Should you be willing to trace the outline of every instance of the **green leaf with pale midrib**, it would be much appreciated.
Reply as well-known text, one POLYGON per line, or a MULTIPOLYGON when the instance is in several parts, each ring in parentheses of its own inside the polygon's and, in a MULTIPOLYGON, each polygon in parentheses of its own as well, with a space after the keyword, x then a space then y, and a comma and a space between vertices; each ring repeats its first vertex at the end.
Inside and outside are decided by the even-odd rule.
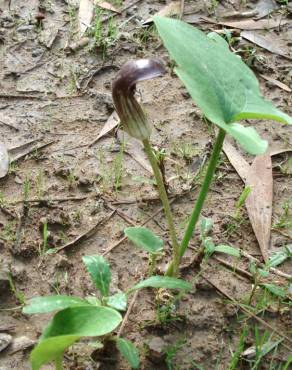
POLYGON ((142 227, 129 227, 124 230, 124 232, 128 239, 132 241, 135 245, 143 249, 152 254, 155 254, 160 252, 163 248, 163 240, 157 236, 150 230, 148 228, 142 227))
POLYGON ((292 124, 292 118, 275 108, 261 97, 258 81, 252 71, 244 64, 240 58, 229 51, 224 44, 213 38, 207 37, 204 33, 185 23, 178 20, 156 16, 154 20, 160 35, 171 56, 177 64, 175 71, 185 85, 192 97, 208 119, 223 129, 237 140, 245 150, 252 154, 261 154, 267 149, 267 143, 261 139, 253 128, 243 126, 235 122, 240 119, 255 118, 271 119, 292 124))
POLYGON ((31 361, 33 370, 37 370, 44 364, 54 360, 61 355, 71 345, 82 337, 87 336, 91 337, 100 336, 107 334, 114 330, 120 323, 122 320, 120 313, 113 309, 106 307, 98 307, 87 305, 89 306, 71 307, 58 312, 53 318, 45 329, 38 344, 31 353, 31 361))
POLYGON ((62 310, 68 307, 76 306, 89 305, 87 301, 77 297, 61 295, 56 295, 54 296, 50 296, 38 297, 30 299, 27 305, 23 309, 23 313, 28 314, 48 313, 53 311, 62 310))
POLYGON ((122 318, 119 312, 111 308, 105 307, 93 306, 87 305, 89 306, 74 307, 68 308, 61 311, 56 314, 43 332, 42 339, 55 336, 64 335, 93 336, 105 335, 115 329, 120 322, 122 318))
POLYGON ((132 369, 138 369, 140 364, 139 353, 136 347, 129 341, 122 338, 118 338, 117 341, 117 347, 123 356, 124 356, 131 366, 132 369))
POLYGON ((69 335, 71 336, 62 336, 49 338, 42 341, 34 348, 30 355, 30 359, 32 367, 32 370, 40 370, 41 366, 49 362, 54 361, 57 357, 62 356, 63 352, 70 346, 75 342, 79 340, 80 336, 69 335))
POLYGON ((174 277, 160 276, 153 276, 145 280, 143 280, 128 290, 128 292, 130 292, 138 289, 147 288, 149 287, 156 288, 175 289, 190 290, 192 287, 190 283, 184 280, 175 278, 174 277))
POLYGON ((109 288, 111 280, 111 274, 109 266, 103 257, 101 256, 95 255, 97 256, 92 255, 94 256, 86 256, 82 257, 82 259, 95 285, 99 290, 103 296, 107 296, 109 293, 109 288))

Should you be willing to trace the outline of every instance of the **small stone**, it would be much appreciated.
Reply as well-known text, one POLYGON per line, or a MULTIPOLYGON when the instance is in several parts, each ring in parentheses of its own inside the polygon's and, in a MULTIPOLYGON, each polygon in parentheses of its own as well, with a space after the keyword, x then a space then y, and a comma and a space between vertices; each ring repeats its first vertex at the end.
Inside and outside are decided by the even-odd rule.
POLYGON ((32 52, 32 57, 34 57, 34 58, 42 55, 43 53, 43 49, 39 48, 38 49, 34 49, 32 52))
POLYGON ((21 336, 14 339, 11 344, 11 348, 9 352, 11 354, 12 354, 19 351, 25 350, 33 346, 37 342, 25 336, 21 336))
POLYGON ((4 350, 4 349, 8 347, 8 346, 12 341, 12 336, 8 334, 4 333, 0 333, 0 352, 4 350))
POLYGON ((25 25, 21 26, 17 28, 17 32, 28 32, 34 29, 34 26, 32 25, 25 25))
POLYGON ((162 338, 158 337, 153 337, 148 343, 149 355, 148 355, 150 359, 154 362, 160 362, 164 360, 166 355, 165 352, 165 350, 168 345, 162 338))

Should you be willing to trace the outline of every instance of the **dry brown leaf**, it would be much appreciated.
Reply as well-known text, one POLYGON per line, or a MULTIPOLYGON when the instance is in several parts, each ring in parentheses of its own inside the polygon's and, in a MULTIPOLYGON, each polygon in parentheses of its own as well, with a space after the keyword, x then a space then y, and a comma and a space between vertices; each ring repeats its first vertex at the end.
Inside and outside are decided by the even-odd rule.
POLYGON ((256 18, 257 19, 263 18, 264 17, 270 14, 275 10, 279 8, 279 4, 275 3, 277 2, 273 0, 260 0, 256 5, 255 11, 256 10, 258 14, 256 18))
POLYGON ((104 125, 98 136, 89 144, 89 147, 93 146, 96 142, 106 135, 119 125, 120 121, 116 112, 114 111, 110 116, 104 125))
POLYGON ((87 29, 90 25, 93 17, 94 11, 94 1, 92 0, 80 0, 78 17, 79 21, 79 30, 80 36, 83 36, 87 29))
POLYGON ((120 11, 116 9, 113 5, 107 2, 103 1, 95 1, 95 4, 99 7, 106 10, 109 10, 116 13, 120 13, 120 11))
POLYGON ((265 262, 268 262, 268 252, 270 239, 271 229, 272 212, 273 190, 272 163, 270 154, 264 154, 255 158, 248 173, 246 185, 251 187, 251 192, 246 201, 246 206, 251 224, 259 244, 261 252, 265 262))
POLYGON ((261 77, 266 80, 270 82, 276 86, 284 90, 284 91, 291 92, 292 92, 292 90, 285 84, 277 80, 265 75, 260 74, 261 77))
MULTIPOLYGON (((174 1, 172 2, 171 2, 164 7, 158 12, 154 15, 165 16, 170 17, 179 15, 181 10, 181 5, 180 1, 174 1)), ((143 25, 148 25, 154 22, 152 17, 143 22, 143 25)))
POLYGON ((257 21, 252 19, 232 22, 217 22, 210 18, 206 17, 202 17, 200 18, 209 23, 217 24, 229 27, 234 28, 245 30, 269 29, 276 28, 282 26, 286 24, 292 24, 291 20, 278 18, 279 19, 267 19, 259 20, 257 21))
POLYGON ((227 157, 229 161, 244 182, 246 182, 247 177, 250 169, 250 166, 243 156, 241 155, 231 143, 226 140, 225 139, 223 146, 223 150, 227 157))
POLYGON ((251 166, 247 162, 231 143, 225 140, 223 149, 230 162, 247 186, 250 186, 252 190, 246 201, 246 206, 251 224, 259 244, 261 252, 265 261, 268 261, 268 248, 270 239, 272 211, 273 189, 272 164, 271 159, 271 155, 282 153, 284 149, 278 150, 274 150, 265 154, 255 158, 251 166))
POLYGON ((142 168, 143 168, 152 175, 152 170, 151 166, 143 149, 143 147, 140 141, 132 137, 125 132, 121 130, 118 130, 118 134, 117 135, 120 142, 126 142, 125 153, 132 157, 142 168))
POLYGON ((6 147, 3 143, 0 143, 0 178, 1 178, 5 177, 8 172, 9 166, 9 158, 8 151, 6 147))
POLYGON ((258 33, 254 31, 241 31, 240 36, 249 41, 271 52, 272 53, 280 55, 285 57, 288 58, 287 53, 283 48, 279 47, 279 38, 275 38, 271 35, 263 36, 258 33))
POLYGON ((273 156, 288 152, 292 152, 292 148, 281 148, 271 147, 269 150, 270 157, 271 156, 273 156))

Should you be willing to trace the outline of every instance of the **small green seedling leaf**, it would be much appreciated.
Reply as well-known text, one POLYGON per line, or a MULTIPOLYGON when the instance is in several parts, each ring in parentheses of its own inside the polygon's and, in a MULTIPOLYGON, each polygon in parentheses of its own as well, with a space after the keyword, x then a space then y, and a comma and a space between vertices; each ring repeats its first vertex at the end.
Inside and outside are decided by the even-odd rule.
POLYGON ((129 341, 122 338, 118 338, 116 344, 117 342, 117 347, 120 352, 129 363, 132 369, 138 369, 140 365, 139 353, 136 347, 129 341))
POLYGON ((211 256, 214 253, 215 249, 215 245, 212 238, 211 237, 207 237, 203 239, 203 243, 202 243, 204 247, 205 251, 205 253, 207 256, 211 256))
POLYGON ((88 296, 84 298, 86 299, 85 300, 91 305, 96 306, 101 306, 102 304, 100 300, 101 299, 96 298, 98 297, 92 296, 88 296))
POLYGON ((278 251, 272 254, 272 255, 269 259, 268 263, 267 264, 267 268, 274 267, 275 267, 281 264, 290 257, 291 257, 292 249, 292 245, 288 245, 283 248, 282 248, 278 251))
POLYGON ((124 232, 128 239, 132 241, 135 245, 152 254, 156 254, 162 251, 163 247, 163 240, 157 236, 150 230, 148 228, 142 227, 129 227, 124 230, 124 232))
POLYGON ((31 353, 30 358, 31 363, 32 367, 32 370, 38 370, 45 364, 49 362, 53 361, 57 358, 62 356, 64 351, 75 342, 79 340, 81 336, 68 335, 70 336, 62 336, 50 338, 46 339, 42 341, 35 347, 31 353))
POLYGON ((201 217, 200 226, 201 235, 201 239, 205 238, 210 231, 212 230, 213 226, 213 220, 210 218, 201 217))
POLYGON ((125 293, 118 293, 114 295, 107 298, 106 300, 106 304, 111 307, 117 310, 121 311, 125 311, 127 307, 127 297, 125 293))
POLYGON ((108 296, 109 292, 109 288, 111 280, 111 275, 110 268, 108 264, 102 256, 96 256, 98 255, 94 256, 84 256, 82 259, 96 287, 100 292, 102 296, 108 296))
POLYGON ((100 336, 109 333, 118 326, 122 319, 121 314, 112 308, 104 307, 88 306, 73 307, 67 308, 55 314, 55 315, 43 332, 42 339, 45 339, 51 337, 67 335, 84 336, 100 336))
POLYGON ((236 204, 236 208, 239 209, 244 205, 247 198, 251 191, 252 190, 250 186, 246 186, 242 192, 236 204))
POLYGON ((224 253, 235 257, 240 257, 240 251, 237 249, 233 247, 226 245, 218 245, 214 247, 214 252, 224 253))
POLYGON ((49 296, 39 297, 33 298, 29 300, 27 305, 23 308, 22 312, 26 314, 36 314, 45 313, 62 310, 69 307, 78 306, 88 305, 88 302, 78 297, 69 296, 61 295, 56 295, 54 296, 49 296))
POLYGON ((285 123, 292 124, 292 118, 277 109, 269 102, 263 99, 260 93, 258 81, 253 73, 241 59, 228 50, 224 42, 219 41, 218 36, 207 37, 203 32, 181 21, 155 15, 154 22, 163 41, 172 58, 177 64, 175 71, 188 90, 194 100, 209 120, 224 130, 238 141, 243 148, 251 154, 260 154, 265 152, 267 148, 267 142, 261 139, 253 127, 246 127, 236 122, 242 119, 270 119, 285 123))
POLYGON ((181 289, 187 291, 192 289, 192 285, 188 282, 184 280, 171 277, 159 276, 153 276, 145 280, 143 280, 128 290, 128 293, 138 289, 146 288, 150 287, 155 288, 176 289, 181 289))
POLYGON ((274 284, 268 283, 264 283, 266 284, 261 284, 261 286, 265 287, 268 291, 274 295, 279 296, 277 297, 285 298, 286 296, 286 289, 282 287, 280 287, 274 284))

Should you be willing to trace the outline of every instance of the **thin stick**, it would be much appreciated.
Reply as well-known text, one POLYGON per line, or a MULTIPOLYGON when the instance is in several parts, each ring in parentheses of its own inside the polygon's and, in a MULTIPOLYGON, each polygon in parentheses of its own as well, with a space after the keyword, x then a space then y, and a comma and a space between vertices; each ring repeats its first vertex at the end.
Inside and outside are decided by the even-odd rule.
POLYGON ((96 229, 104 223, 106 222, 115 214, 116 210, 115 210, 111 212, 111 213, 100 220, 92 227, 87 231, 84 233, 80 235, 72 241, 67 243, 64 245, 55 249, 55 252, 58 252, 69 247, 72 247, 81 242, 87 239, 93 235, 96 231, 96 229))
POLYGON ((7 204, 14 205, 24 202, 24 201, 28 203, 44 203, 57 202, 76 201, 84 200, 92 197, 96 197, 91 195, 92 196, 81 196, 77 197, 57 198, 32 198, 24 200, 25 199, 19 199, 15 200, 7 201, 7 204))
POLYGON ((118 331, 117 336, 118 337, 120 337, 128 320, 128 318, 133 308, 138 296, 139 292, 139 290, 136 290, 132 299, 129 305, 126 313, 124 317, 121 325, 118 331))
MULTIPOLYGON (((237 306, 243 311, 259 322, 270 330, 276 333, 276 334, 284 339, 291 344, 292 344, 292 339, 290 338, 284 334, 279 332, 274 327, 263 320, 243 306, 239 303, 232 297, 229 294, 222 290, 222 288, 218 286, 210 280, 204 275, 201 276, 212 286, 222 295, 226 297, 227 299, 231 301, 232 304, 237 306)), ((291 350, 291 348, 288 349, 291 350)))
POLYGON ((247 271, 231 264, 227 262, 228 261, 222 259, 218 257, 213 257, 214 259, 231 270, 234 271, 240 275, 245 277, 249 279, 253 279, 253 275, 247 271))
POLYGON ((164 208, 164 212, 166 217, 167 222, 173 250, 173 268, 170 275, 174 275, 174 276, 178 275, 179 265, 180 260, 179 255, 179 245, 177 239, 173 218, 166 190, 164 184, 161 172, 149 141, 146 138, 143 142, 144 148, 149 160, 155 177, 159 195, 164 208))
MULTIPOLYGON (((270 266, 269 271, 276 275, 283 277, 289 280, 292 280, 292 275, 288 274, 277 269, 273 267, 271 267, 270 266)), ((252 261, 253 261, 260 266, 265 267, 265 265, 256 258, 253 256, 242 250, 240 250, 240 254, 252 261)))

